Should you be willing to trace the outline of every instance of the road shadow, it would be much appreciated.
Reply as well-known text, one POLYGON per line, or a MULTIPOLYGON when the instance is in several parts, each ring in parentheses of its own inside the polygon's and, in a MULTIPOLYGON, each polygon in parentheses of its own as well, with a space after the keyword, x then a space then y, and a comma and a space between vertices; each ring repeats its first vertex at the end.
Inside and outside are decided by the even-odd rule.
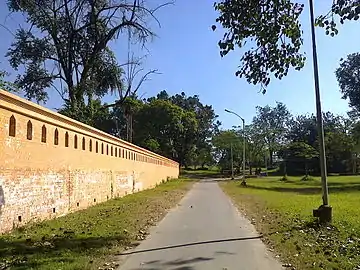
MULTIPOLYGON (((217 256, 226 255, 232 255, 236 257, 237 253, 235 253, 224 251, 215 251, 213 256, 207 257, 196 257, 189 259, 180 259, 169 261, 156 260, 144 262, 141 268, 130 269, 133 270, 160 270, 164 269, 177 270, 193 270, 197 267, 193 264, 210 261, 214 260, 217 256), (177 268, 172 268, 174 266, 177 268), (186 265, 191 264, 193 265, 186 265)), ((276 234, 280 234, 303 230, 313 229, 316 231, 325 229, 328 231, 330 225, 324 226, 314 220, 310 221, 302 222, 288 229, 278 230, 257 236, 258 237, 250 237, 229 239, 217 240, 200 242, 196 242, 182 245, 154 248, 155 249, 142 250, 138 252, 129 252, 125 254, 119 254, 122 255, 127 255, 158 250, 194 245, 211 243, 244 240, 262 238, 266 238, 272 235, 276 234)), ((330 226, 332 231, 336 231, 337 230, 334 226, 330 226)))
POLYGON ((193 265, 197 264, 198 263, 207 262, 211 261, 215 259, 216 255, 225 255, 229 254, 233 255, 235 253, 231 253, 219 251, 215 252, 213 257, 202 257, 200 256, 191 258, 183 259, 182 258, 174 260, 164 261, 160 260, 146 261, 142 263, 142 267, 140 268, 130 269, 133 270, 159 270, 163 269, 180 270, 191 270, 195 269, 193 265))
POLYGON ((178 267, 171 270, 193 270, 196 268, 189 266, 181 266, 183 267, 178 267))
POLYGON ((188 264, 192 264, 200 262, 208 261, 213 260, 213 258, 207 257, 194 257, 196 258, 186 259, 179 259, 172 261, 170 261, 162 263, 162 265, 167 266, 180 266, 188 264))
POLYGON ((234 238, 223 239, 204 241, 194 242, 168 246, 160 247, 150 249, 138 250, 131 251, 118 254, 119 255, 128 255, 141 253, 157 251, 164 250, 179 248, 184 247, 195 246, 200 245, 204 245, 218 243, 230 242, 239 241, 249 240, 258 239, 262 237, 262 234, 257 236, 244 237, 234 238))
POLYGON ((34 240, 29 238, 25 239, 17 239, 14 237, 4 236, 0 236, 0 266, 5 263, 8 268, 4 269, 38 269, 52 263, 64 263, 64 265, 70 265, 74 262, 73 257, 86 256, 90 254, 95 255, 100 249, 115 245, 127 245, 129 241, 123 237, 89 237, 77 238, 73 235, 69 234, 51 238, 44 237, 39 240, 34 240))
POLYGON ((148 268, 150 267, 134 268, 130 270, 161 270, 165 269, 174 270, 194 270, 195 268, 191 266, 179 266, 181 267, 172 268, 156 267, 152 267, 148 268))
MULTIPOLYGON (((249 184, 247 184, 247 188, 255 189, 260 190, 264 190, 280 192, 285 192, 301 194, 305 195, 320 194, 321 192, 321 186, 313 186, 299 187, 287 187, 285 183, 284 186, 280 187, 279 186, 271 187, 266 187, 249 184)), ((330 184, 329 187, 329 191, 330 193, 351 192, 355 192, 360 191, 360 184, 356 184, 334 185, 330 184)), ((241 188, 243 188, 242 185, 241 188)))

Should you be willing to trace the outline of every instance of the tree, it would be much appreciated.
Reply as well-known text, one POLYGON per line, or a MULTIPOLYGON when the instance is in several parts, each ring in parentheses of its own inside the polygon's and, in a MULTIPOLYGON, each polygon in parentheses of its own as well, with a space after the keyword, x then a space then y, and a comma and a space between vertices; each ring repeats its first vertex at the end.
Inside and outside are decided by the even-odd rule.
POLYGON ((316 122, 316 117, 313 115, 307 116, 309 115, 298 115, 290 121, 289 122, 289 127, 288 131, 286 135, 287 140, 294 142, 304 142, 312 146, 316 146, 317 136, 318 132, 316 122))
POLYGON ((327 153, 326 155, 329 173, 336 173, 351 172, 353 169, 353 163, 354 143, 351 136, 347 133, 339 130, 334 129, 333 131, 327 133, 325 138, 325 142, 327 147, 327 153))
POLYGON ((196 133, 194 136, 195 141, 194 146, 188 154, 188 165, 203 165, 206 163, 211 163, 212 155, 211 153, 212 149, 210 141, 212 137, 218 130, 220 123, 217 119, 219 115, 216 115, 212 106, 204 105, 200 100, 198 95, 191 96, 187 96, 184 92, 171 96, 163 89, 156 97, 152 97, 146 100, 149 102, 156 100, 162 100, 169 101, 173 104, 177 105, 185 111, 193 113, 195 115, 197 124, 196 133), (193 164, 189 164, 190 161, 195 163, 193 164))
POLYGON ((305 176, 309 176, 309 164, 314 158, 318 158, 318 152, 315 148, 308 144, 304 142, 292 142, 280 151, 279 150, 280 156, 285 160, 284 176, 289 172, 293 174, 296 174, 300 172, 304 172, 305 176))
POLYGON ((343 99, 348 99, 350 107, 354 109, 358 114, 360 111, 360 53, 356 53, 348 55, 346 59, 341 61, 339 69, 337 68, 335 73, 339 84, 343 99))
MULTIPOLYGON (((191 96, 187 97, 183 91, 181 94, 177 94, 168 98, 175 104, 183 109, 194 113, 198 124, 197 128, 197 132, 195 136, 196 139, 194 153, 194 160, 200 159, 206 156, 208 161, 212 160, 211 159, 211 148, 210 141, 214 134, 216 134, 221 123, 217 119, 219 115, 216 115, 212 106, 204 105, 200 100, 198 95, 191 96), (204 152, 206 149, 206 155, 204 152)), ((164 99, 168 96, 166 92, 162 91, 158 97, 164 99)))
MULTIPOLYGON (((353 122, 348 119, 335 115, 330 112, 325 112, 323 115, 325 143, 328 150, 326 154, 328 172, 333 173, 341 173, 353 170, 354 159, 356 159, 356 138, 352 135, 355 131, 353 122)), ((316 123, 316 117, 313 115, 300 115, 292 120, 286 137, 290 143, 304 143, 311 146, 317 151, 319 150, 318 139, 318 133, 316 123)), ((312 163, 312 167, 315 173, 320 172, 319 164, 315 163, 312 163)))
MULTIPOLYGON (((109 108, 104 108, 104 104, 102 103, 100 99, 92 99, 88 105, 88 106, 84 107, 82 111, 77 113, 77 119, 81 122, 101 130, 108 133, 112 135, 116 135, 116 130, 115 125, 113 119, 113 112, 108 109, 109 108)), ((62 108, 58 110, 59 113, 72 118, 73 112, 72 108, 67 102, 62 108)))
MULTIPOLYGON (((263 165, 267 150, 266 147, 266 143, 261 130, 259 130, 257 126, 253 124, 252 124, 245 127, 246 146, 247 158, 249 166, 249 170, 250 176, 252 173, 252 168, 255 167, 260 167, 263 165)), ((244 134, 244 130, 240 133, 244 134)))
POLYGON ((2 89, 11 92, 17 92, 18 90, 16 86, 5 78, 9 75, 8 72, 0 70, 0 89, 2 89))
POLYGON ((196 155, 194 158, 194 162, 195 167, 197 166, 201 166, 201 168, 205 168, 205 166, 210 166, 214 164, 215 162, 212 153, 212 149, 211 145, 207 145, 203 148, 198 149, 197 148, 196 155))
POLYGON ((150 146, 160 154, 177 160, 180 164, 185 166, 189 165, 194 148, 198 124, 194 113, 184 110, 170 101, 169 100, 151 99, 150 102, 146 102, 140 107, 139 111, 135 114, 134 121, 134 142, 141 146, 148 147, 150 146))
POLYGON ((356 122, 352 124, 350 132, 350 135, 352 139, 353 145, 353 168, 352 172, 355 173, 359 172, 358 171, 358 163, 360 151, 360 122, 356 122))
MULTIPOLYGON (((303 33, 299 19, 304 7, 300 1, 282 0, 221 0, 214 4, 215 10, 219 12, 219 17, 215 20, 226 30, 222 40, 219 41, 220 55, 224 56, 237 47, 245 49, 244 53, 240 60, 241 61, 240 68, 235 74, 236 76, 245 77, 249 83, 260 84, 264 94, 266 90, 266 87, 270 82, 272 75, 279 79, 286 75, 291 67, 298 71, 304 66, 305 60, 305 55, 301 51, 301 46, 303 42, 302 35, 303 33)), ((346 20, 357 20, 359 17, 360 9, 358 5, 358 1, 350 0, 334 0, 328 13, 317 18, 317 25, 326 29, 326 34, 333 36, 338 32, 336 25, 336 19, 338 18, 342 24, 346 20)), ((216 25, 213 25, 211 29, 216 30, 216 25)))
POLYGON ((133 110, 129 106, 127 101, 128 97, 136 97, 137 93, 142 86, 144 82, 150 79, 150 75, 155 74, 159 74, 157 70, 153 69, 146 72, 144 72, 143 65, 143 61, 144 57, 135 58, 134 53, 132 53, 131 48, 132 35, 130 31, 128 31, 128 62, 124 71, 123 87, 118 88, 118 93, 119 99, 114 102, 114 103, 106 105, 106 107, 122 107, 124 114, 124 118, 126 122, 126 129, 127 131, 126 138, 129 142, 133 142, 133 110))
POLYGON ((23 13, 29 26, 28 30, 20 27, 15 34, 15 40, 7 53, 11 66, 16 70, 23 65, 25 69, 24 75, 19 75, 15 82, 18 87, 24 91, 27 98, 38 101, 46 101, 48 97, 48 88, 54 88, 71 110, 74 119, 93 97, 101 97, 110 91, 114 91, 123 87, 122 75, 123 71, 109 45, 112 40, 116 39, 126 30, 131 32, 133 37, 143 43, 153 36, 153 32, 148 28, 145 22, 154 17, 154 13, 158 8, 151 9, 145 5, 144 0, 135 0, 131 2, 124 0, 101 0, 97 1, 83 0, 76 1, 62 0, 31 0, 25 1, 9 0, 8 4, 10 11, 23 13))
POLYGON ((264 107, 257 106, 257 115, 253 118, 253 123, 256 129, 260 132, 261 136, 264 140, 266 145, 269 152, 270 162, 270 166, 274 165, 273 164, 273 157, 274 153, 278 150, 286 138, 287 126, 289 122, 291 115, 290 113, 284 104, 280 102, 277 102, 275 107, 266 106, 264 107))
POLYGON ((243 143, 242 136, 235 130, 224 130, 219 132, 212 138, 212 143, 215 149, 215 154, 219 167, 223 169, 227 169, 227 170, 231 168, 231 151, 233 155, 233 162, 235 167, 240 168, 243 161, 242 156, 243 143))

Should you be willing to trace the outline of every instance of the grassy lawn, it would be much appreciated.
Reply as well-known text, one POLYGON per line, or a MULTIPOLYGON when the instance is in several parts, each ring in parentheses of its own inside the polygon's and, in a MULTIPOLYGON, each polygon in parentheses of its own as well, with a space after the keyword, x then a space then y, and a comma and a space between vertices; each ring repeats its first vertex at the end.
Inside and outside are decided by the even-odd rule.
POLYGON ((305 182, 293 176, 286 182, 279 181, 279 177, 257 178, 248 180, 248 188, 240 187, 240 182, 226 182, 221 184, 222 188, 234 201, 242 212, 246 214, 259 231, 264 234, 264 240, 274 251, 283 263, 288 263, 297 269, 360 269, 360 176, 334 176, 329 178, 330 203, 333 208, 333 222, 331 226, 319 227, 312 217, 312 210, 318 207, 321 203, 321 185, 319 179, 305 182))
POLYGON ((191 170, 181 169, 180 173, 182 177, 184 177, 190 179, 210 178, 220 178, 224 177, 224 175, 220 173, 220 171, 216 169, 202 170, 191 170))
POLYGON ((173 207, 191 187, 191 181, 177 180, 172 180, 155 188, 109 201, 81 211, 53 220, 26 226, 9 234, 0 236, 0 269, 99 269, 105 264, 115 267, 112 262, 113 256, 123 250, 136 245, 138 241, 144 239, 148 228, 153 225, 165 215, 167 210, 173 207))

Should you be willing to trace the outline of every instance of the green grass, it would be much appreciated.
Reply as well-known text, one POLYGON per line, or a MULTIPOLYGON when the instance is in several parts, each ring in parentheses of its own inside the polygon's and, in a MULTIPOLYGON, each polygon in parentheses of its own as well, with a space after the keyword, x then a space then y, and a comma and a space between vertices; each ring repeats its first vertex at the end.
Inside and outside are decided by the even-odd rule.
POLYGON ((180 174, 183 177, 188 179, 192 179, 211 178, 219 178, 224 177, 224 175, 220 173, 220 171, 216 169, 202 170, 191 170, 181 169, 180 174))
POLYGON ((279 256, 284 263, 290 263, 297 269, 353 269, 360 265, 360 176, 335 176, 329 178, 330 203, 333 208, 333 221, 331 226, 318 226, 312 215, 312 210, 316 208, 322 203, 321 196, 321 186, 320 181, 317 177, 312 181, 300 181, 301 177, 289 177, 287 182, 279 181, 280 177, 257 178, 248 180, 248 188, 241 187, 239 182, 228 182, 221 184, 224 191, 230 195, 241 211, 245 213, 252 220, 258 231, 264 234, 264 240, 279 256))
POLYGON ((81 211, 76 212, 60 218, 26 226, 8 234, 0 236, 0 269, 97 269, 105 263, 112 262, 114 255, 125 249, 135 246, 138 240, 144 239, 148 228, 153 225, 165 215, 167 210, 174 206, 189 189, 192 181, 172 180, 155 188, 105 202, 81 211), (6 264, 10 268, 3 268, 6 264))

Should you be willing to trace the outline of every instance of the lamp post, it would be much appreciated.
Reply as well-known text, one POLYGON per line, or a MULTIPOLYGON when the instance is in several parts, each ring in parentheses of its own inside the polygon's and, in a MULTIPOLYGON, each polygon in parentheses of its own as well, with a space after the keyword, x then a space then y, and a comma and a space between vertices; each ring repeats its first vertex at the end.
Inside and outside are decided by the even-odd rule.
POLYGON ((233 158, 233 150, 232 141, 231 144, 231 180, 234 180, 234 173, 233 158))
POLYGON ((235 115, 242 120, 243 126, 243 133, 244 131, 243 140, 243 180, 243 184, 246 184, 245 171, 245 146, 246 142, 245 135, 245 119, 241 117, 241 116, 234 112, 229 110, 225 109, 225 112, 227 112, 235 115))
POLYGON ((330 222, 332 218, 332 209, 329 204, 328 195, 327 174, 326 163, 325 149, 324 134, 321 105, 319 85, 319 79, 317 58, 316 43, 315 32, 314 17, 313 0, 309 0, 310 13, 311 25, 312 49, 313 55, 313 61, 314 81, 315 87, 316 105, 317 123, 319 136, 320 152, 320 168, 321 172, 322 192, 322 196, 323 204, 317 209, 313 211, 313 215, 319 218, 321 222, 330 222))

